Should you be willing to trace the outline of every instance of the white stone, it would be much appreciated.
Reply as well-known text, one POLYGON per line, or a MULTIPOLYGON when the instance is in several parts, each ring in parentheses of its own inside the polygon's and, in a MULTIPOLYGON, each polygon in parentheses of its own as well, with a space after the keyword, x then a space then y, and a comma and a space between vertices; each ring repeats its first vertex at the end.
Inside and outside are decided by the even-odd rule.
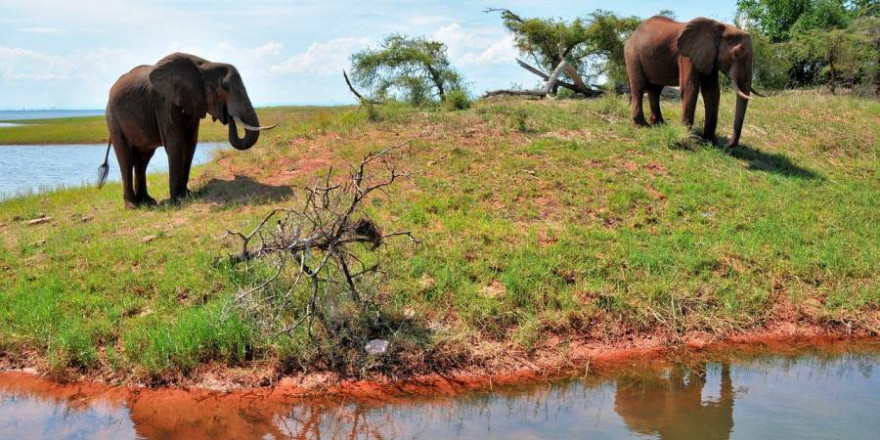
POLYGON ((382 339, 375 339, 368 341, 365 347, 366 353, 370 355, 377 355, 384 354, 387 350, 390 344, 389 341, 382 339))

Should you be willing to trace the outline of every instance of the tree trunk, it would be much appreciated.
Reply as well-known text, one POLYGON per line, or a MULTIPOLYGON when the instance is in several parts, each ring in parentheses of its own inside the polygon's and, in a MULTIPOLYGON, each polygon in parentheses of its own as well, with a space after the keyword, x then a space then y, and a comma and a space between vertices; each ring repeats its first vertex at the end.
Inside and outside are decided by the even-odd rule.
POLYGON ((564 59, 556 67, 550 75, 546 85, 544 89, 545 94, 551 93, 552 91, 556 90, 558 78, 559 76, 568 64, 564 59))
MULTIPOLYGON (((880 96, 880 56, 878 56, 877 61, 876 60, 877 64, 875 75, 875 93, 879 98, 880 96)), ((878 54, 880 54, 880 47, 877 47, 878 54)))
POLYGON ((834 60, 832 57, 829 61, 830 75, 830 90, 832 94, 832 95, 836 95, 836 70, 834 64, 834 60))
POLYGON ((426 68, 431 76, 433 82, 438 91, 438 96, 442 101, 445 97, 445 93, 442 80, 439 73, 430 65, 426 65, 426 68))

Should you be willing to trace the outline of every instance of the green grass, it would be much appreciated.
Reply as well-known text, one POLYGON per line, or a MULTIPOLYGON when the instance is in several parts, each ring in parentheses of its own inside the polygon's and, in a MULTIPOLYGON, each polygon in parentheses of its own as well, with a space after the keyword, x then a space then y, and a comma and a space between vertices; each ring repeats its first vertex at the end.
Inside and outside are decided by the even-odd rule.
MULTIPOLYGON (((398 241, 380 250, 387 278, 378 289, 393 313, 411 307, 421 328, 431 330, 420 349, 431 353, 455 345, 466 350, 463 362, 484 360, 491 346, 528 353, 549 336, 613 340, 635 333, 686 334, 700 332, 721 335, 785 319, 876 331, 880 326, 880 214, 880 102, 820 95, 787 94, 751 102, 741 146, 729 152, 698 141, 677 123, 649 130, 631 126, 624 98, 577 101, 478 101, 466 112, 422 111, 396 106, 381 108, 378 123, 353 108, 281 108, 261 110, 261 122, 283 124, 248 152, 222 151, 218 161, 198 168, 190 185, 202 195, 178 208, 124 211, 118 183, 102 189, 68 189, 0 202, 0 350, 13 357, 38 352, 48 368, 111 372, 126 377, 186 374, 205 362, 234 366, 262 362, 293 370, 310 358, 300 340, 259 337, 246 319, 218 319, 226 299, 256 280, 213 260, 236 250, 234 241, 220 239, 226 229, 250 228, 272 207, 294 202, 297 187, 374 149, 412 139, 409 153, 399 158, 397 166, 420 173, 371 203, 367 211, 385 228, 412 231, 422 243, 416 247, 398 241), (42 213, 54 217, 50 224, 27 226, 23 221, 42 213)), ((0 143, 17 143, 31 135, 35 142, 93 141, 95 118, 60 123, 42 139, 24 129, 0 129, 0 143)), ((730 133, 733 98, 724 96, 719 133, 730 133)), ((167 199, 167 178, 150 177, 152 196, 167 199)), ((663 103, 667 121, 679 120, 678 103, 663 103)))

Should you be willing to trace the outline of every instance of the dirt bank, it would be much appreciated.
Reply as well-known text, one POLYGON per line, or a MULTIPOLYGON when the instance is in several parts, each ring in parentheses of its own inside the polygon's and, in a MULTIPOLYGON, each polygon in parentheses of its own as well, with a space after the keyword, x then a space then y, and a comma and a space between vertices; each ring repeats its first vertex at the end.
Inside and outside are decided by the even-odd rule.
POLYGON ((395 379, 378 376, 355 380, 324 372, 292 375, 272 378, 271 369, 256 365, 246 369, 234 369, 205 365, 189 376, 161 386, 122 382, 111 383, 98 376, 68 374, 58 377, 41 374, 35 366, 40 364, 38 358, 32 355, 17 359, 0 359, 0 390, 13 391, 29 390, 63 399, 143 399, 147 397, 158 404, 190 400, 258 398, 268 404, 289 403, 291 399, 353 399, 364 402, 382 403, 403 401, 427 397, 450 396, 465 392, 490 389, 501 386, 526 385, 549 380, 610 373, 622 368, 667 361, 686 362, 732 354, 790 353, 816 346, 832 350, 845 350, 857 344, 868 342, 880 342, 880 338, 867 332, 854 333, 817 326, 800 326, 785 323, 769 328, 722 337, 694 333, 677 338, 659 334, 638 336, 615 342, 550 339, 530 354, 513 352, 491 364, 441 373, 435 373, 395 379))

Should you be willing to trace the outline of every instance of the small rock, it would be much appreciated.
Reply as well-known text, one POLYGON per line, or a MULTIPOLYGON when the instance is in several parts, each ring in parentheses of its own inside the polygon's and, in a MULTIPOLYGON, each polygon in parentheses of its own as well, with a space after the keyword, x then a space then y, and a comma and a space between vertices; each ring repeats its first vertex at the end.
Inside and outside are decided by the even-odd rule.
POLYGON ((84 223, 87 222, 91 221, 93 218, 93 216, 89 215, 83 215, 80 219, 80 221, 84 223))
POLYGON ((49 217, 45 216, 43 217, 32 219, 27 221, 26 224, 30 226, 42 224, 47 223, 52 220, 52 217, 49 217))
POLYGON ((410 319, 414 318, 415 314, 415 310, 414 310, 411 308, 405 308, 403 311, 403 315, 406 319, 410 319))
POLYGON ((156 235, 150 235, 142 238, 142 243, 149 243, 157 239, 159 237, 156 235))
POLYGON ((384 354, 387 350, 390 344, 389 341, 382 339, 374 339, 369 341, 365 346, 365 350, 367 354, 372 355, 377 355, 384 354))

